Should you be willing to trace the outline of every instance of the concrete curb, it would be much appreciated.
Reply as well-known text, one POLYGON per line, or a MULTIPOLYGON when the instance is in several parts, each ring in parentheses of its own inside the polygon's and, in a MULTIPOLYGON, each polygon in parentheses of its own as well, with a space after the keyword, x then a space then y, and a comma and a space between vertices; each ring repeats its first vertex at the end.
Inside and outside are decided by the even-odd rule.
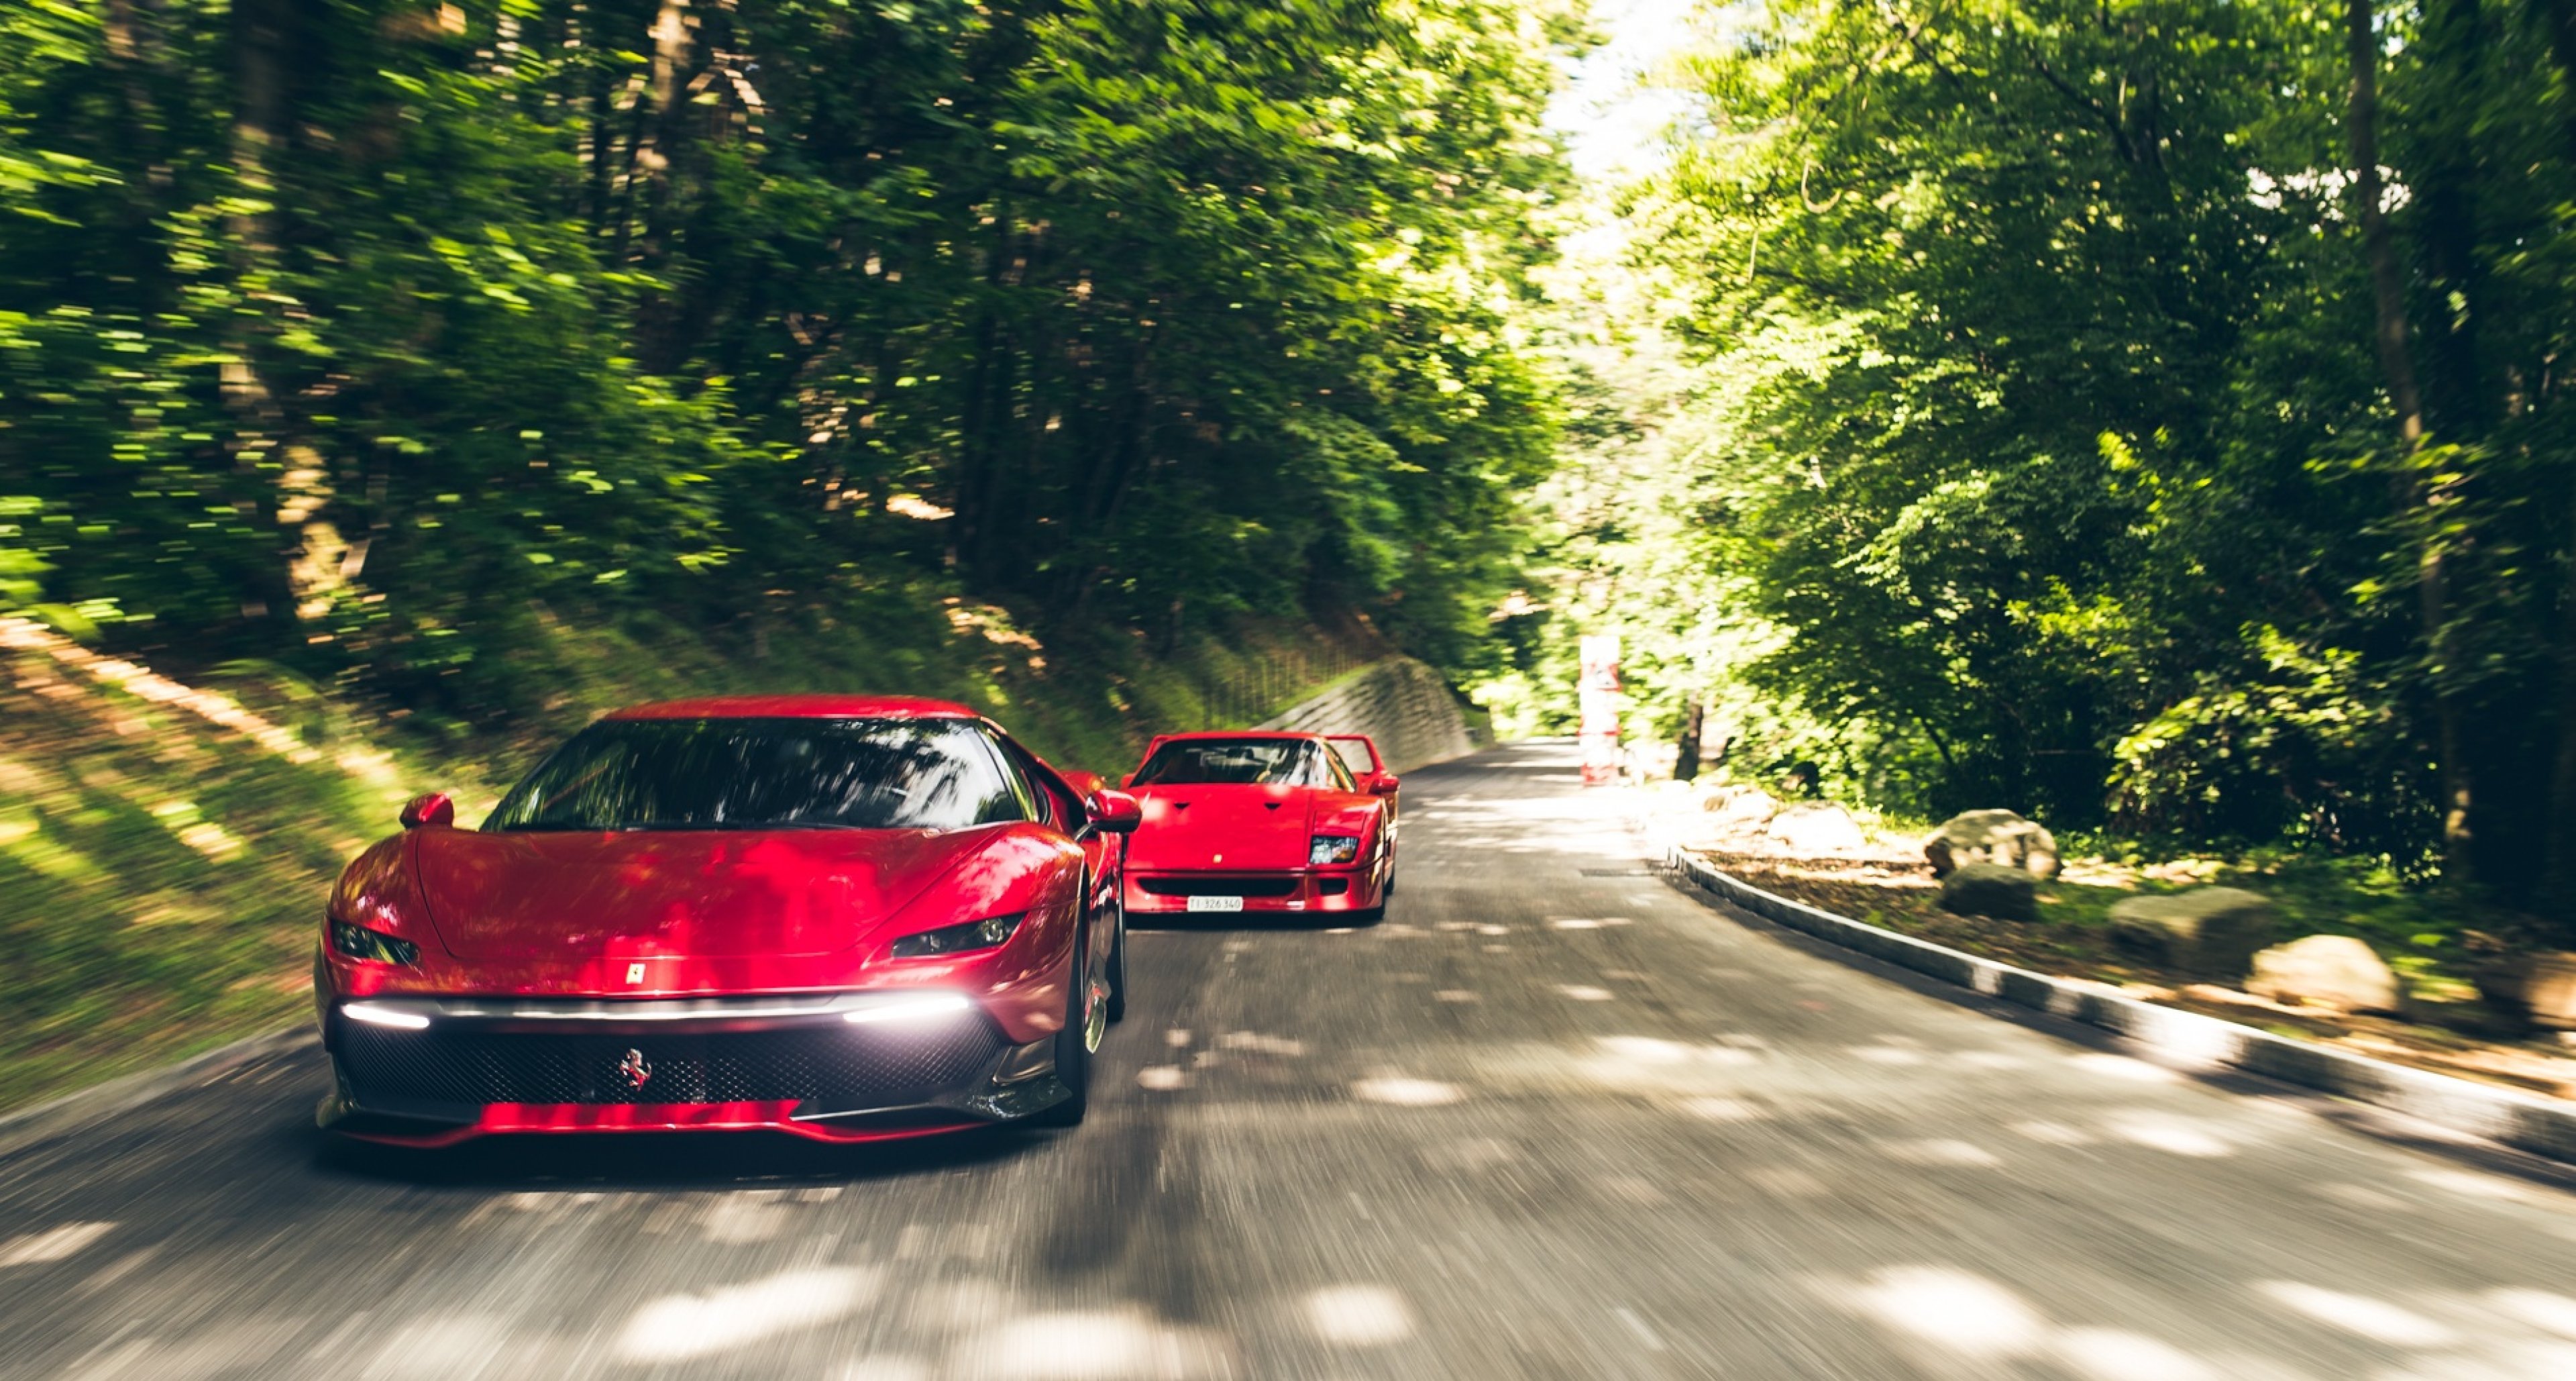
POLYGON ((2162 1058, 2184 1067, 2237 1069, 2397 1112, 2446 1129, 2564 1162, 2576 1163, 2576 1108, 2533 1096, 2345 1053, 2216 1018, 2142 1002, 2078 981, 2050 977, 1857 922, 1782 897, 1728 875, 1679 847, 1671 847, 1665 859, 1677 878, 1700 893, 1832 944, 2019 1006, 2086 1023, 2137 1041, 2162 1058))
POLYGON ((268 1056, 294 1051, 318 1041, 318 1034, 308 1025, 253 1036, 221 1046, 165 1067, 133 1073, 0 1117, 0 1157, 41 1142, 59 1138, 268 1056))

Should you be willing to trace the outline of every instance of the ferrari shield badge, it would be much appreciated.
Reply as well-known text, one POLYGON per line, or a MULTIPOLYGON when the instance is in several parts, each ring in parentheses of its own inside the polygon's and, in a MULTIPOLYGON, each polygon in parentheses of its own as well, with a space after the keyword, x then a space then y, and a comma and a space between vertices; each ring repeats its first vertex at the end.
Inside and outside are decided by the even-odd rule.
POLYGON ((628 1049, 617 1068, 618 1075, 626 1081, 630 1088, 640 1091, 652 1077, 652 1067, 639 1049, 628 1049))

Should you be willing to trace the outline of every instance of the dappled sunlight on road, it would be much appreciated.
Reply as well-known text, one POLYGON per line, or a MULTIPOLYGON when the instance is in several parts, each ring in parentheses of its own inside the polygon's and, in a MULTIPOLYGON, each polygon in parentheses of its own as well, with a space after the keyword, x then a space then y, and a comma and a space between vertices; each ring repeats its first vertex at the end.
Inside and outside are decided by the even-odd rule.
POLYGON ((1409 1107, 1443 1106, 1461 1101, 1468 1095, 1455 1084, 1398 1075, 1386 1075, 1359 1080, 1351 1086, 1352 1096, 1363 1101, 1409 1107))
POLYGON ((1306 1320, 1321 1340, 1337 1346, 1375 1347, 1412 1337, 1418 1329, 1412 1309, 1401 1294, 1384 1286, 1349 1285, 1330 1287, 1313 1292, 1303 1301, 1306 1320))
POLYGON ((1136 1010, 1104 1045, 1091 1122, 1070 1134, 1007 1134, 830 1156, 706 1143, 494 1148, 479 1157, 295 1167, 258 1231, 299 1283, 231 1320, 168 1314, 121 1333, 102 1308, 222 1278, 236 1257, 196 1245, 194 1224, 239 1221, 231 1197, 278 1176, 273 1127, 306 1115, 302 1086, 254 1082, 275 1105, 207 1171, 162 1141, 100 1166, 159 1197, 68 1198, 0 1232, 0 1290, 37 1281, 81 1331, 46 1354, 53 1373, 215 1379, 269 1356, 308 1376, 813 1376, 829 1381, 1478 1377, 1910 1376, 2088 1381, 2313 1381, 2576 1376, 2576 1206, 2557 1188, 2484 1162, 2438 1160, 2352 1137, 2288 1102, 2226 1092, 2087 1033, 1992 1019, 1803 953, 1643 877, 1606 807, 1499 754, 1510 769, 1420 772, 1400 894, 1380 924, 1328 930, 1212 927, 1131 934, 1136 1010), (1471 841, 1502 828, 1526 831, 1510 849, 1471 841), (346 1249, 306 1265, 295 1251, 317 1242, 346 1249), (150 1204, 148 1225, 100 1205, 150 1204))
POLYGON ((852 1312, 868 1302, 881 1286, 881 1273, 852 1267, 789 1272, 704 1293, 667 1296, 650 1302, 636 1312, 619 1335, 616 1346, 619 1356, 642 1361, 663 1361, 721 1354, 775 1333, 810 1327, 852 1312))

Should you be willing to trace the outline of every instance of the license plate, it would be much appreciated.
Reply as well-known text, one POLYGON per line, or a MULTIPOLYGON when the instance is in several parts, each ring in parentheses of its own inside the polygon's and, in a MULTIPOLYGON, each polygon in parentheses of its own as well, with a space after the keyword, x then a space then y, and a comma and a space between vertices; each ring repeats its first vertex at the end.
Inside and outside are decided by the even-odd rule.
POLYGON ((1243 898, 1239 896, 1192 896, 1187 899, 1187 911, 1192 912, 1240 912, 1243 908, 1243 898))

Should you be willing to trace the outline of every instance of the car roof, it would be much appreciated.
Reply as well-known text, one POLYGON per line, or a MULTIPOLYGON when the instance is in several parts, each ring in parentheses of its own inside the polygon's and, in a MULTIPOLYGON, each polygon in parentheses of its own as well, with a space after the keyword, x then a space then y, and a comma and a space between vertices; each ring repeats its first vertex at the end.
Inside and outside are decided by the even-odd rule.
POLYGON ((705 697, 654 702, 620 709, 605 717, 612 720, 731 718, 950 718, 979 719, 980 713, 962 704, 918 697, 829 694, 705 697))
POLYGON ((1157 736, 1157 742, 1168 742, 1202 740, 1318 740, 1322 735, 1304 731, 1246 729, 1242 730, 1210 730, 1177 732, 1157 736))

